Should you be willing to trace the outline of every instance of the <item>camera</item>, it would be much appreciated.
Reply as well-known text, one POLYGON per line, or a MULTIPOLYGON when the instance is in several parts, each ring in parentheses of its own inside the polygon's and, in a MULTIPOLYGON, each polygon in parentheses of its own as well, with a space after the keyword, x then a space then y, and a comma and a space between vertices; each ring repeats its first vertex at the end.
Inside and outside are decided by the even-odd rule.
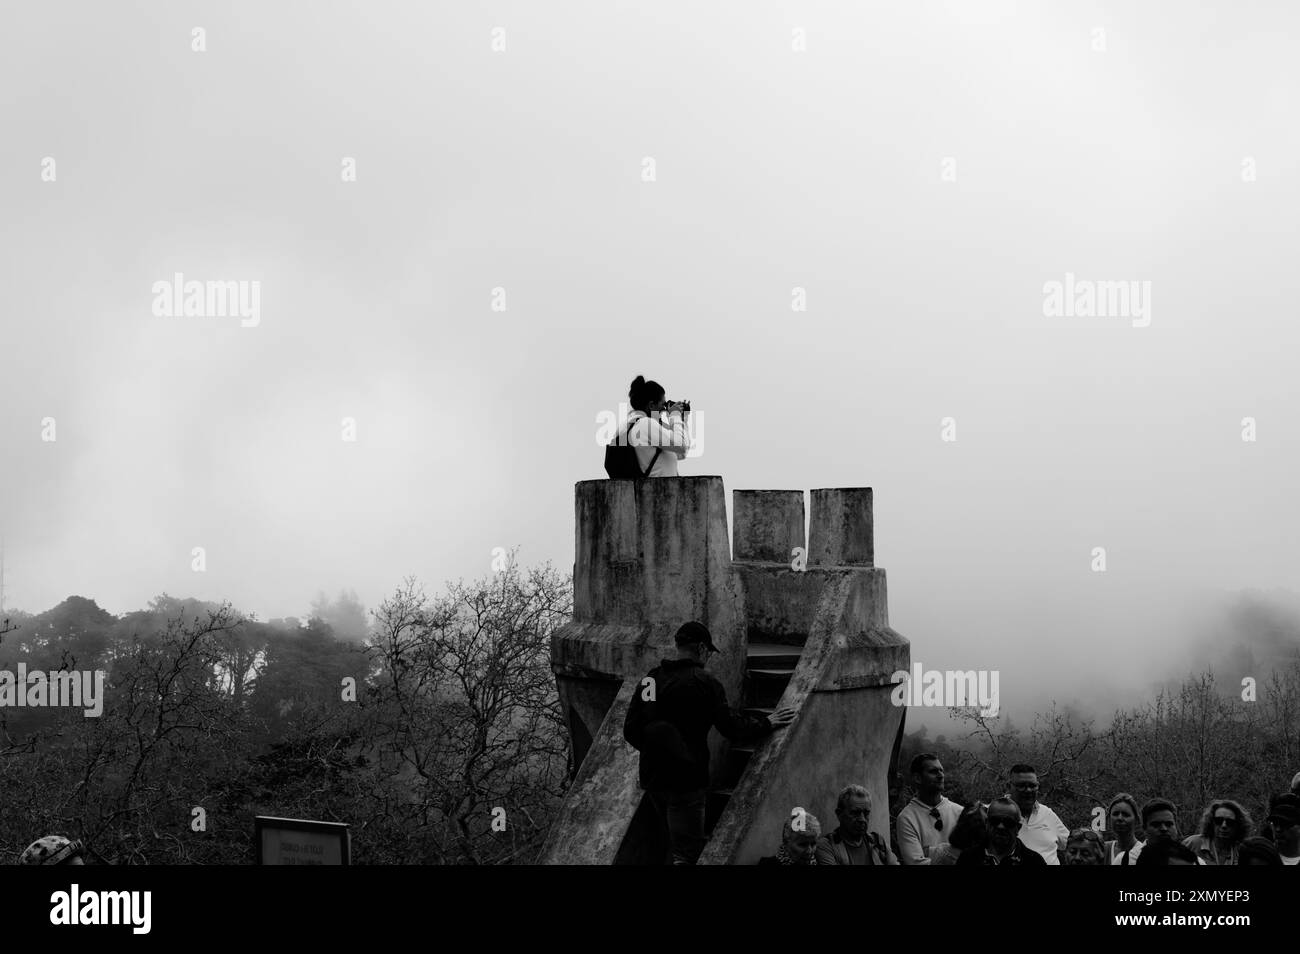
POLYGON ((691 409, 691 403, 688 399, 684 401, 665 401, 663 408, 665 412, 674 412, 689 413, 691 409))

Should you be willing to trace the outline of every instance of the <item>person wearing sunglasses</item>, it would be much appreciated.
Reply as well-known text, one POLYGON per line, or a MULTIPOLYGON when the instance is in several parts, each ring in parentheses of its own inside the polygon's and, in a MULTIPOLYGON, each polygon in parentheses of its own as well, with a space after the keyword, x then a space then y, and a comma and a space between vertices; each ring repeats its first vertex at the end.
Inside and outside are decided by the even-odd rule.
POLYGON ((989 803, 986 819, 987 845, 982 848, 965 850, 957 861, 955 866, 1003 866, 1046 867, 1047 863, 1040 853, 1028 847, 1017 837, 1022 825, 1021 812, 1015 801, 1009 797, 1003 796, 989 803))
POLYGON ((910 768, 912 784, 916 794, 899 813, 895 827, 900 860, 903 865, 928 865, 937 850, 948 842, 964 807, 944 797, 943 791, 945 778, 943 766, 938 756, 932 753, 921 753, 913 758, 910 768))
POLYGON ((1060 865, 1059 852, 1064 851, 1069 830, 1053 810, 1038 801, 1039 784, 1034 767, 1024 763, 1013 765, 1009 774, 1009 795, 1016 803, 1021 813, 1023 824, 1019 837, 1025 845, 1039 853, 1048 865, 1060 865))
POLYGON ((1190 836, 1183 841, 1183 845, 1191 850, 1207 865, 1239 865, 1238 850, 1240 843, 1252 833, 1253 823, 1245 808, 1232 799, 1215 799, 1207 808, 1201 820, 1200 833, 1190 836))

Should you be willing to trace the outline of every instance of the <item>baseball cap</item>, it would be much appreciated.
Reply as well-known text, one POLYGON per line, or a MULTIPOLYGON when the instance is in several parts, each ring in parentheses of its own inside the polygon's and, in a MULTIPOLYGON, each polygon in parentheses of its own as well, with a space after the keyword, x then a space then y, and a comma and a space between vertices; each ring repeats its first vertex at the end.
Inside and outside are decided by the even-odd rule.
POLYGON ((1300 796, 1285 794, 1271 800, 1267 819, 1270 823, 1276 820, 1286 826, 1300 824, 1300 796))
POLYGON ((715 653, 719 651, 712 641, 710 632, 703 624, 697 621, 690 621, 683 624, 677 631, 674 638, 678 646, 695 643, 702 643, 715 653))

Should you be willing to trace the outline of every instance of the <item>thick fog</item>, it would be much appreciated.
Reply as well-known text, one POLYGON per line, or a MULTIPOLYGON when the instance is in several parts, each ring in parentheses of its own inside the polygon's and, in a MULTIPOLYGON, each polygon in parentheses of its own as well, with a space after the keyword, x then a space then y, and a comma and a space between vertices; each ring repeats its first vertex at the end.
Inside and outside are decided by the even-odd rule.
POLYGON ((303 614, 318 591, 352 587, 371 608, 411 573, 429 585, 487 574, 495 547, 518 547, 522 563, 573 563, 573 483, 603 475, 596 422, 642 373, 693 404, 705 427, 703 454, 682 463, 682 474, 721 474, 728 488, 874 487, 877 563, 889 572, 891 621, 926 668, 999 669, 1004 709, 1059 701, 1116 705, 1210 657, 1214 638, 1233 641, 1241 590, 1283 606, 1296 584, 1298 205, 1300 11, 1266 2, 1226 21, 1223 4, 693 3, 185 3, 9 4, 0 41, 0 526, 6 542, 6 605, 37 613, 76 593, 120 614, 162 592, 226 600, 263 618, 303 614), (258 282, 258 309, 212 317, 167 313, 154 287, 183 280, 258 282), (1121 283, 1132 296, 1118 316, 1073 294, 1084 283, 1121 283), (1053 281, 1073 307, 1052 306, 1053 281))

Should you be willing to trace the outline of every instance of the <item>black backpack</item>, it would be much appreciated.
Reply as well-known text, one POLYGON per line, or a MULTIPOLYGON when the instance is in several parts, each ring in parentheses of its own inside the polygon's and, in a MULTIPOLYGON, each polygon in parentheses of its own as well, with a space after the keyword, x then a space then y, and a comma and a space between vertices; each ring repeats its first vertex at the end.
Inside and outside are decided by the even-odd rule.
MULTIPOLYGON (((629 706, 625 719, 623 734, 626 741, 639 752, 648 757, 655 766, 657 775, 667 784, 689 788, 695 762, 679 728, 662 717, 657 702, 643 700, 639 686, 629 706)), ((649 673, 650 679, 662 679, 662 671, 658 667, 649 673)))
MULTIPOLYGON (((643 474, 638 461, 636 450, 630 443, 620 443, 616 437, 605 448, 605 469, 610 479, 641 479, 647 477, 654 467, 662 448, 657 448, 649 466, 643 474)), ((638 421, 632 421, 628 427, 627 441, 630 441, 630 431, 638 421)))

